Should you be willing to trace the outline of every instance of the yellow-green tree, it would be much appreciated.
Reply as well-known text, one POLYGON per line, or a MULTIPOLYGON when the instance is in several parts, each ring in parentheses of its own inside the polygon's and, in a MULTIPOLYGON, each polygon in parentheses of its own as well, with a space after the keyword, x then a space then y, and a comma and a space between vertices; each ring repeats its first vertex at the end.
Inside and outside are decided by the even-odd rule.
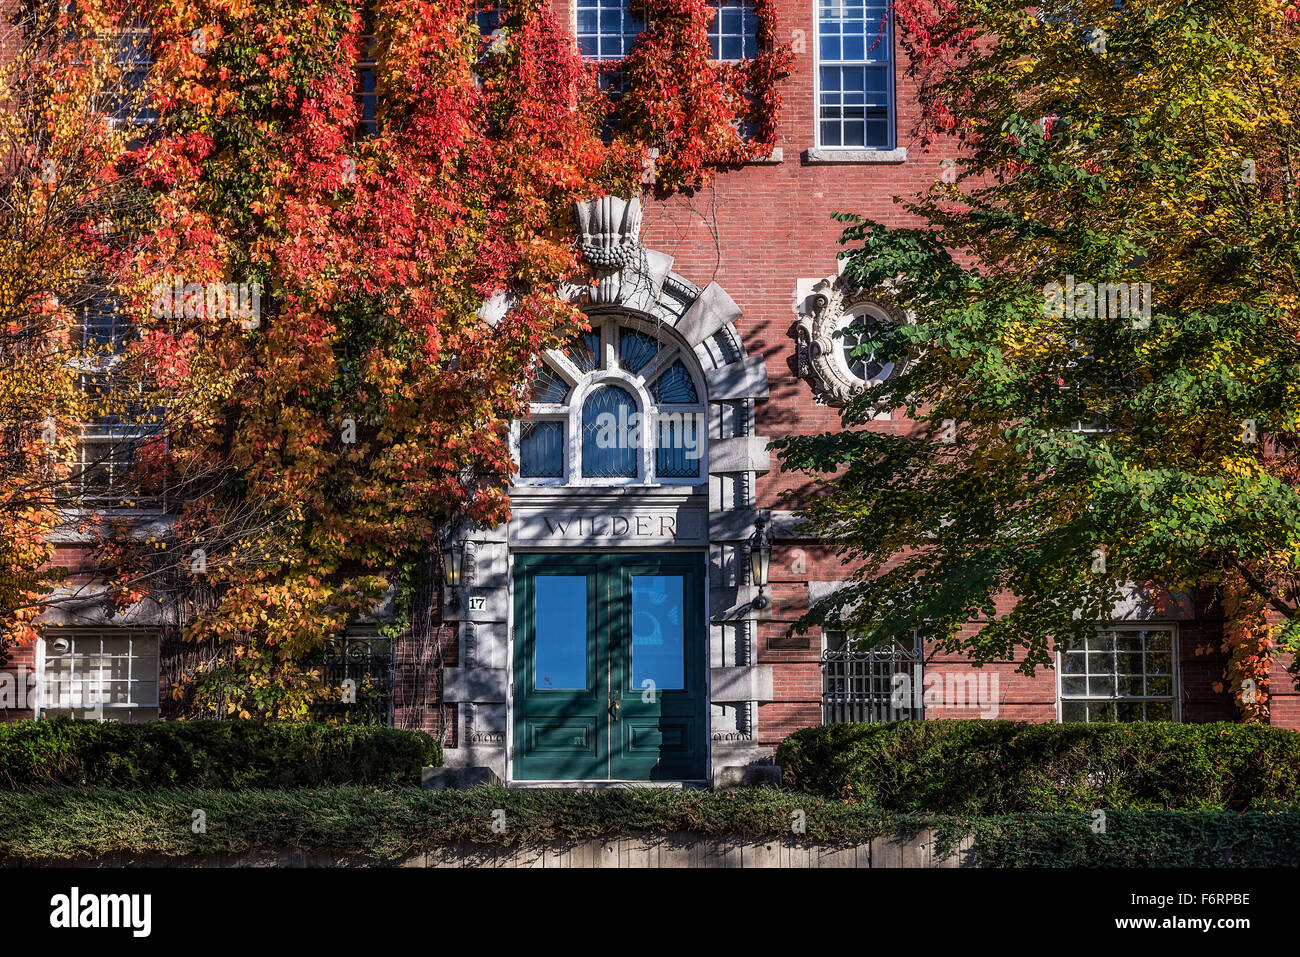
MULTIPOLYGON (((66 4, 37 2, 16 5, 0 34, 0 47, 7 55, 0 67, 0 649, 32 635, 31 624, 61 571, 49 567, 51 532, 75 519, 69 510, 86 468, 100 466, 77 448, 82 425, 111 414, 114 402, 102 384, 125 373, 112 370, 102 326, 112 321, 109 294, 114 266, 144 207, 134 182, 120 173, 119 163, 139 124, 139 92, 132 84, 133 53, 121 34, 92 19, 70 20, 66 4)), ((94 455, 115 456, 115 450, 103 444, 94 455)))
POLYGON ((1075 642, 1107 617, 1129 583, 1163 592, 1210 584, 1226 590, 1230 608, 1256 623, 1267 610, 1283 623, 1275 634, 1230 624, 1228 636, 1253 635, 1232 649, 1233 688, 1248 717, 1262 714, 1262 680, 1271 651, 1300 645, 1300 512, 1295 439, 1300 419, 1300 238, 1296 187, 1300 163, 1300 10, 1289 0, 969 0, 946 12, 929 39, 951 68, 927 93, 927 115, 949 119, 965 150, 956 168, 936 168, 934 188, 907 204, 926 221, 921 229, 894 229, 854 219, 846 230, 848 276, 889 296, 916 320, 860 347, 881 357, 917 356, 906 372, 871 388, 844 411, 846 431, 781 443, 786 467, 819 473, 823 485, 807 513, 811 529, 863 564, 858 582, 809 619, 840 618, 884 641, 918 629, 945 647, 987 662, 1023 650, 1025 671, 1050 662, 1052 641, 1075 642), (858 429, 878 406, 905 409, 921 422, 915 435, 898 438, 858 429), (990 620, 973 635, 962 629, 976 617, 990 620))

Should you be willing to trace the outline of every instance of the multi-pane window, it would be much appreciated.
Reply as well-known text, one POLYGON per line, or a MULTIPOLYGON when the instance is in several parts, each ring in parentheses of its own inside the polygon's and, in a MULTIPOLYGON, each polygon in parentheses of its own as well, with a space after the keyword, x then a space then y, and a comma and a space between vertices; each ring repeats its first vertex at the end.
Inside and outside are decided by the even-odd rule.
POLYGON ((1062 650, 1059 655, 1060 711, 1062 722, 1081 722, 1175 720, 1177 716, 1175 686, 1175 641, 1173 627, 1108 627, 1089 637, 1082 646, 1062 650))
POLYGON ((81 375, 80 387, 94 405, 95 418, 82 424, 77 444, 77 459, 71 475, 69 493, 75 500, 109 506, 134 507, 139 505, 139 486, 135 474, 136 454, 141 442, 155 429, 150 424, 151 417, 140 383, 127 380, 108 369, 81 375))
POLYGON ((118 300, 108 296, 96 296, 82 308, 82 348, 98 350, 110 354, 116 353, 127 337, 130 327, 128 319, 122 312, 118 300))
POLYGON ((375 134, 378 130, 378 95, 376 73, 376 64, 372 49, 374 41, 373 34, 368 31, 360 37, 361 49, 361 56, 355 67, 356 78, 355 83, 357 109, 359 117, 358 134, 362 138, 375 134))
POLYGON ((158 638, 156 634, 115 631, 63 633, 52 631, 44 635, 44 657, 41 714, 48 717, 63 716, 135 723, 158 720, 158 638))
POLYGON ((109 112, 116 123, 146 124, 158 121, 159 115, 148 94, 148 80, 153 63, 151 50, 152 38, 150 32, 142 26, 132 26, 120 30, 115 36, 118 53, 119 82, 111 97, 112 101, 109 112))
POLYGON ((707 416, 702 383, 688 364, 694 354, 682 344, 640 327, 613 318, 595 323, 592 329, 574 338, 565 348, 548 352, 534 380, 530 400, 530 417, 515 425, 520 481, 532 484, 624 484, 631 482, 694 484, 702 480, 707 438, 707 416))
POLYGON ((488 37, 500 29, 505 8, 504 3, 497 0, 478 0, 473 5, 472 16, 481 37, 488 37))
POLYGON ((713 59, 723 61, 735 61, 755 57, 757 53, 757 17, 756 6, 753 0, 712 0, 711 5, 717 13, 709 28, 713 59))
POLYGON ((869 306, 859 306, 847 319, 843 327, 838 358, 851 378, 867 384, 874 384, 887 380, 897 371, 897 363, 879 357, 875 351, 891 331, 889 318, 883 310, 869 306))
POLYGON ((887 3, 870 0, 818 0, 817 37, 818 72, 818 140, 822 147, 893 149, 893 48, 892 27, 887 3))
POLYGON ((639 34, 644 28, 644 21, 639 12, 632 9, 629 0, 577 0, 575 9, 576 17, 576 37, 580 53, 586 58, 599 61, 623 59, 634 45, 639 34))

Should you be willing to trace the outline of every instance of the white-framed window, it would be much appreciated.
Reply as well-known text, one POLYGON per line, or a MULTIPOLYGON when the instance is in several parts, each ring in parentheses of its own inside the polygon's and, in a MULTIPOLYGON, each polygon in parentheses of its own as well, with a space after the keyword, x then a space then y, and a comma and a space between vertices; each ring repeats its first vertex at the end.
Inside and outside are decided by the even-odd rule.
POLYGON ((585 59, 598 61, 619 60, 625 57, 635 43, 639 34, 644 28, 644 19, 628 0, 575 0, 575 35, 580 53, 585 59))
POLYGON ((1180 720, 1177 666, 1177 630, 1174 624, 1108 624, 1100 628, 1080 646, 1057 650, 1058 719, 1065 722, 1080 722, 1180 720))
POLYGON ((820 147, 891 150, 895 144, 893 32, 888 0, 816 0, 816 41, 817 61, 816 80, 817 142, 820 147))
POLYGON ((754 0, 710 0, 716 16, 708 28, 713 59, 722 62, 733 62, 757 57, 757 10, 754 0))
POLYGON ((516 423, 514 433, 518 483, 534 485, 695 485, 707 480, 707 439, 708 417, 703 380, 697 369, 693 351, 654 323, 625 317, 596 317, 591 328, 563 349, 548 351, 534 381, 529 418, 516 423))
POLYGON ((114 124, 147 125, 158 122, 159 114, 149 95, 149 78, 153 66, 152 51, 153 38, 147 26, 137 22, 115 29, 112 38, 118 49, 117 65, 119 69, 118 88, 112 92, 110 108, 110 121, 114 124))
POLYGON ((83 503, 106 507, 133 508, 156 504, 156 496, 142 494, 136 471, 137 454, 141 444, 157 433, 159 427, 154 413, 144 406, 146 398, 142 384, 117 375, 115 358, 111 354, 94 370, 80 375, 80 390, 92 397, 98 407, 95 419, 81 424, 78 436, 75 462, 68 483, 67 493, 70 498, 83 503))
POLYGON ((48 629, 41 638, 41 657, 42 687, 39 715, 48 717, 63 716, 135 723, 158 720, 159 637, 156 633, 115 629, 95 631, 75 629, 48 629))

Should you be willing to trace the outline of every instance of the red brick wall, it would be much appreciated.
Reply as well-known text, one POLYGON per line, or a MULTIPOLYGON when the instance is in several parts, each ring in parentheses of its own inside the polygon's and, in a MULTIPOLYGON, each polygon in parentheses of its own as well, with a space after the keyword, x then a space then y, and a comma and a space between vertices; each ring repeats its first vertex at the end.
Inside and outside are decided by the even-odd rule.
MULTIPOLYGON (((815 404, 810 388, 794 375, 795 282, 835 274, 840 226, 830 216, 837 211, 855 212, 899 226, 912 222, 893 200, 926 187, 939 175, 942 160, 955 154, 950 143, 923 150, 916 135, 915 83, 908 77, 901 51, 896 72, 897 146, 908 149, 907 161, 893 164, 807 164, 804 152, 814 145, 814 1, 775 0, 783 39, 805 44, 794 60, 792 77, 784 83, 778 142, 784 161, 729 172, 693 196, 647 204, 642 240, 650 247, 674 255, 676 271, 700 286, 716 280, 745 312, 739 328, 747 352, 766 356, 772 398, 757 407, 757 433, 771 437, 838 428, 837 410, 815 404)), ((777 546, 772 565, 773 617, 758 628, 757 661, 774 667, 776 701, 760 706, 759 724, 764 742, 775 743, 791 731, 820 721, 820 633, 787 636, 787 627, 807 608, 807 581, 844 579, 850 571, 822 548, 806 544, 777 546)), ((1212 690, 1223 669, 1217 617, 1197 605, 1208 617, 1179 627, 1184 720, 1230 719, 1234 713, 1228 695, 1212 690)), ((454 715, 440 705, 436 676, 424 675, 432 687, 416 688, 417 656, 433 655, 446 665, 456 664, 456 647, 445 627, 422 652, 404 644, 398 650, 398 702, 408 702, 396 720, 455 738, 454 715)), ((1044 721, 1055 718, 1055 677, 1048 669, 1031 678, 1017 674, 1015 661, 986 666, 998 674, 1001 694, 1000 717, 1044 721)), ((1289 676, 1278 667, 1272 684, 1274 724, 1300 728, 1300 702, 1289 676)), ((775 469, 757 483, 758 504, 764 508, 789 508, 777 495, 797 481, 775 469)), ((969 668, 963 660, 941 655, 929 667, 946 672, 969 668)), ((873 422, 871 428, 893 431, 910 429, 908 421, 873 422)), ((4 667, 10 670, 31 659, 32 649, 20 649, 4 667)), ((571 23, 571 5, 563 1, 554 5, 560 16, 571 23)), ((73 565, 72 556, 61 553, 58 560, 73 565)))
MULTIPOLYGON (((795 376, 792 329, 796 319, 796 281, 834 275, 841 225, 830 217, 836 211, 853 212, 897 226, 915 223, 893 200, 928 187, 940 174, 942 161, 956 154, 951 142, 922 149, 917 132, 916 84, 906 73, 906 60, 896 47, 897 146, 908 149, 902 164, 808 164, 805 151, 814 146, 814 2, 776 0, 785 38, 806 40, 805 52, 796 55, 791 78, 784 85, 778 144, 784 153, 781 164, 751 166, 720 176, 715 184, 691 197, 648 204, 642 238, 649 247, 674 255, 676 271, 699 285, 716 280, 744 311, 739 328, 747 352, 765 355, 772 397, 756 409, 757 434, 768 436, 814 433, 840 427, 837 410, 815 403, 810 387, 795 376)), ((758 631, 757 661, 774 667, 775 702, 760 706, 759 726, 763 742, 774 743, 795 729, 820 722, 820 634, 786 635, 788 625, 807 607, 807 581, 844 579, 850 570, 822 549, 804 545, 775 548, 772 565, 773 618, 758 631), (804 571, 793 571, 796 546, 803 552, 804 571)), ((1212 689, 1223 673, 1223 657, 1218 651, 1220 623, 1207 608, 1210 618, 1180 625, 1182 715, 1187 721, 1232 720, 1234 713, 1229 697, 1212 689)), ((1056 717, 1055 673, 1044 668, 1031 678, 1016 672, 1017 662, 988 664, 984 671, 998 673, 1001 701, 998 717, 1048 722, 1056 717)), ((758 505, 763 508, 790 508, 778 493, 798 487, 797 479, 775 468, 757 484, 758 505)), ((928 667, 946 673, 971 669, 963 658, 939 655, 928 667)), ((868 426, 881 431, 904 432, 913 426, 901 417, 868 426)), ((1288 701, 1278 719, 1300 723, 1300 700, 1288 701)), ((942 717, 975 717, 978 711, 951 709, 942 717)))

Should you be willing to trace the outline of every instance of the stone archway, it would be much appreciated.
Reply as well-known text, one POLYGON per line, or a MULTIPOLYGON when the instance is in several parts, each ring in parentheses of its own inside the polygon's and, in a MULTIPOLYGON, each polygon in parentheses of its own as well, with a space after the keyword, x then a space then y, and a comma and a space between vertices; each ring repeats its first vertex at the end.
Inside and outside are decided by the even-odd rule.
MULTIPOLYGON (((701 550, 707 554, 707 589, 710 770, 715 781, 731 768, 769 762, 770 750, 757 747, 757 703, 772 699, 771 667, 755 665, 755 622, 769 611, 753 607, 758 590, 749 582, 746 546, 758 516, 754 495, 757 476, 769 470, 768 438, 754 434, 754 404, 769 396, 763 356, 747 356, 735 327, 742 313, 730 296, 714 282, 701 288, 673 271, 672 257, 639 244, 640 201, 608 197, 579 204, 576 211, 582 252, 596 279, 584 305, 593 317, 625 316, 641 324, 655 324, 682 354, 689 357, 706 393, 701 398, 708 417, 707 465, 696 484, 598 485, 513 485, 513 519, 503 527, 466 533, 473 562, 466 562, 458 606, 446 617, 460 628, 460 664, 444 673, 444 699, 458 709, 458 747, 445 751, 448 767, 485 767, 508 780, 510 764, 512 554, 521 550, 652 548, 701 550)), ((483 318, 493 325, 506 308, 502 302, 486 305, 483 318)), ((587 288, 572 288, 575 297, 587 288)))

